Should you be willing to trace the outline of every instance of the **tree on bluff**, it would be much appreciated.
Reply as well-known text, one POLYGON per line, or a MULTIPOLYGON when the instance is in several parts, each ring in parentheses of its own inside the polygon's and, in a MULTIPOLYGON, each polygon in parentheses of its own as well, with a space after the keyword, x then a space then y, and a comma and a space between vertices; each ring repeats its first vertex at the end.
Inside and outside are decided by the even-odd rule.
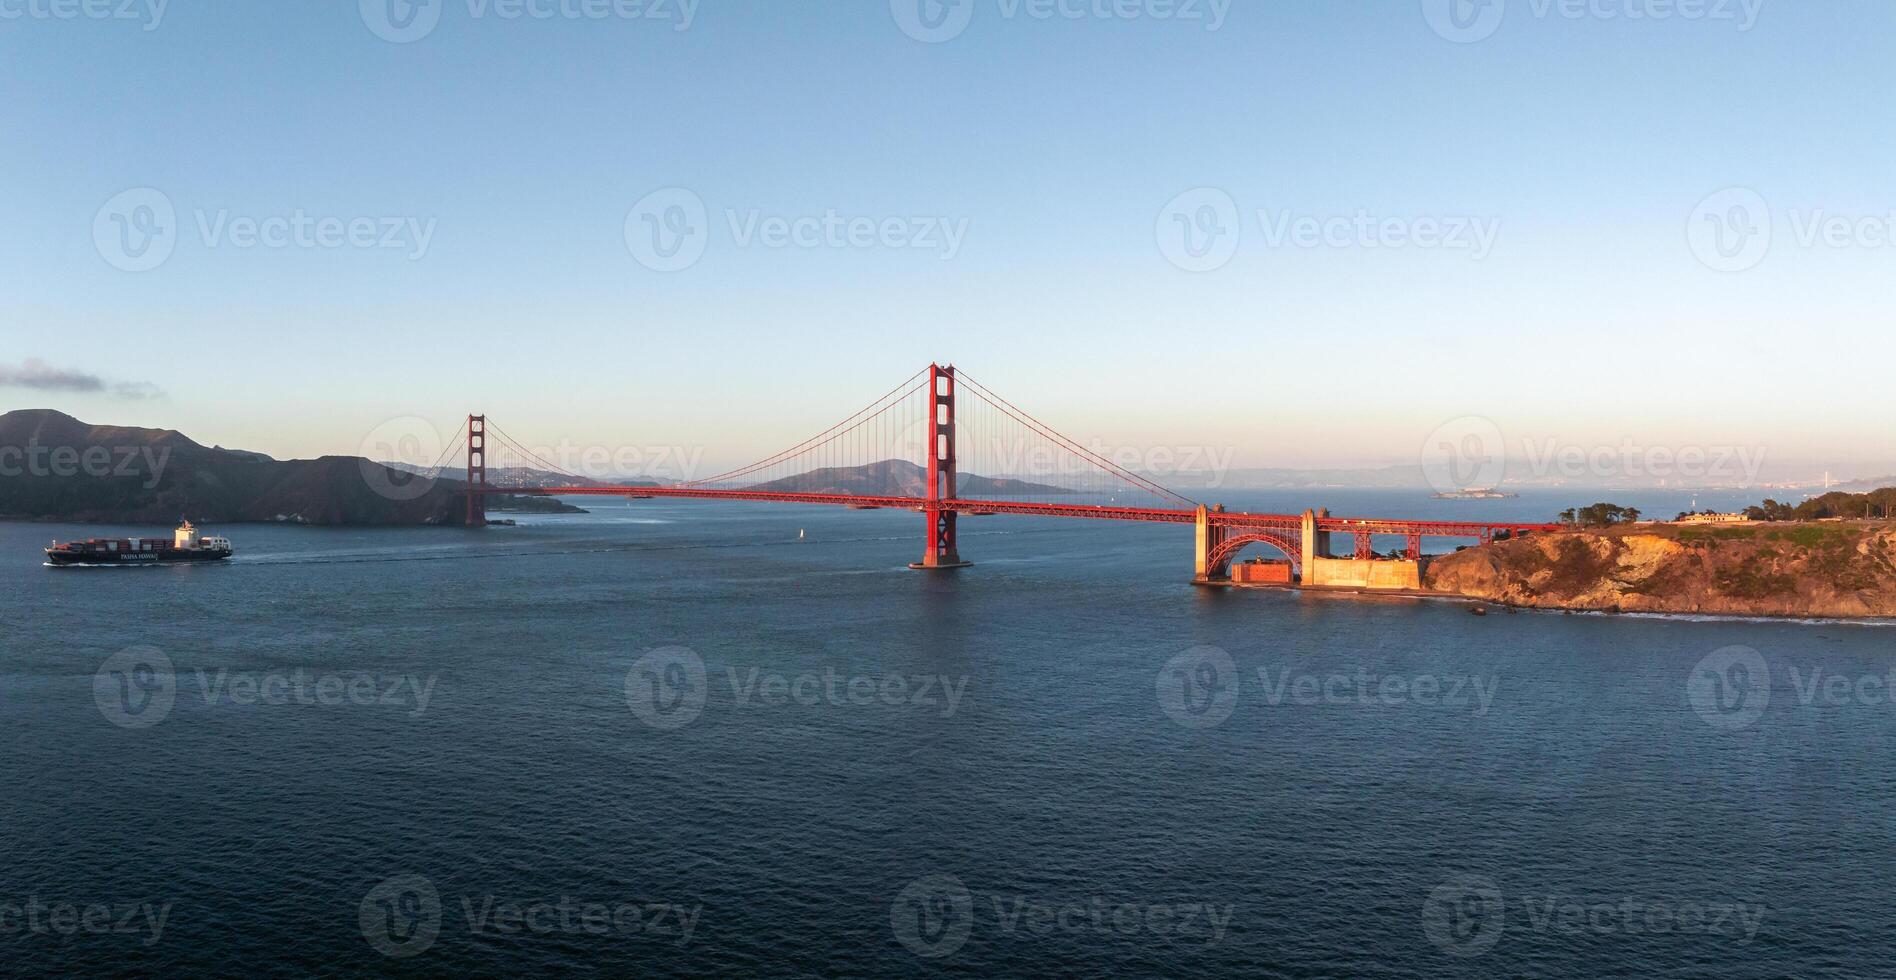
POLYGON ((1604 527, 1622 524, 1638 523, 1642 513, 1637 509, 1604 502, 1580 508, 1570 508, 1557 515, 1561 524, 1578 527, 1604 527))
POLYGON ((1795 505, 1768 499, 1761 505, 1747 508, 1746 513, 1753 521, 1801 521, 1844 518, 1883 519, 1896 513, 1896 488, 1884 488, 1861 494, 1855 494, 1838 491, 1824 494, 1795 505))

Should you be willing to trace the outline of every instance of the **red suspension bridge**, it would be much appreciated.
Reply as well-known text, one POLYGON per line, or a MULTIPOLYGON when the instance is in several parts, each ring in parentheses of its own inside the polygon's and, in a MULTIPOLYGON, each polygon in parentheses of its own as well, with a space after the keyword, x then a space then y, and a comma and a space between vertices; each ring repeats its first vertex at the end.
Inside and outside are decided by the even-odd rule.
POLYGON ((923 552, 914 569, 967 568, 958 550, 957 527, 961 515, 1019 515, 1076 519, 1192 525, 1196 528, 1198 581, 1223 582, 1239 552, 1256 544, 1280 550, 1305 584, 1417 589, 1424 537, 1487 543, 1496 537, 1557 529, 1557 525, 1341 518, 1315 511, 1297 515, 1234 512, 1189 499, 1055 430, 952 366, 930 365, 860 411, 782 452, 728 472, 665 486, 608 484, 574 474, 521 445, 481 415, 469 415, 465 430, 466 520, 471 526, 486 524, 486 499, 498 495, 663 498, 841 506, 856 509, 909 509, 923 514, 923 552), (489 482, 490 468, 501 474, 535 470, 571 480, 568 485, 524 485, 517 478, 489 482), (1376 536, 1400 537, 1406 546, 1398 557, 1380 558, 1373 547, 1376 536), (1353 554, 1340 558, 1329 553, 1332 537, 1354 539, 1353 554))

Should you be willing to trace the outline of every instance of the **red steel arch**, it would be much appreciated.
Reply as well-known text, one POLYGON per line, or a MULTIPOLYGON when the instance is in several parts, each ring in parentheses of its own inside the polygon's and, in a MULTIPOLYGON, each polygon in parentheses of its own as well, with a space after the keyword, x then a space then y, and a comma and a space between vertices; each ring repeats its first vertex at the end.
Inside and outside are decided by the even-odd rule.
POLYGON ((1286 532, 1259 531, 1231 537, 1219 544, 1209 555, 1209 562, 1213 576, 1227 574, 1230 564, 1240 551, 1251 544, 1266 544, 1284 553, 1289 559, 1294 567, 1301 571, 1302 551, 1301 535, 1286 532))

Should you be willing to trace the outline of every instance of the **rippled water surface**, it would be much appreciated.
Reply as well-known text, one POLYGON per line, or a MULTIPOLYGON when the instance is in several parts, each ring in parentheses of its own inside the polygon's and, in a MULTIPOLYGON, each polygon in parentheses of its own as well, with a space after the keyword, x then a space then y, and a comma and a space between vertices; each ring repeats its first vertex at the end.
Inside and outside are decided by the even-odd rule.
MULTIPOLYGON (((0 814, 0 947, 9 973, 789 975, 1716 976, 1888 976, 1896 796, 1886 678, 1895 631, 1868 626, 1467 613, 1459 604, 1193 590, 1189 529, 967 519, 962 550, 978 567, 948 576, 908 572, 921 547, 918 515, 644 501, 480 531, 228 527, 241 556, 223 567, 53 571, 38 562, 45 540, 120 530, 0 524, 0 814)), ((1337 510, 1422 515, 1461 506, 1358 494, 1337 510)), ((1548 503, 1511 501, 1483 515, 1541 518, 1548 503)))

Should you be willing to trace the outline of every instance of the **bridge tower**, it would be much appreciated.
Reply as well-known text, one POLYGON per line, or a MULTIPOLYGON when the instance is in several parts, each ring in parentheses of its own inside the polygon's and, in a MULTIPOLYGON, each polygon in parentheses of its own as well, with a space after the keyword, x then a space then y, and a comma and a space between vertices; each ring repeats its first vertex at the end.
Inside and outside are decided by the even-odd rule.
POLYGON ((485 494, 481 492, 486 488, 485 445, 485 416, 469 414, 467 428, 467 463, 466 525, 473 528, 486 525, 485 510, 485 494))
POLYGON ((923 560, 910 568, 929 570, 963 568, 972 565, 960 558, 957 548, 957 512, 942 506, 943 501, 953 500, 958 492, 955 415, 955 368, 931 364, 929 371, 929 423, 926 503, 924 508, 925 520, 925 550, 923 560))

